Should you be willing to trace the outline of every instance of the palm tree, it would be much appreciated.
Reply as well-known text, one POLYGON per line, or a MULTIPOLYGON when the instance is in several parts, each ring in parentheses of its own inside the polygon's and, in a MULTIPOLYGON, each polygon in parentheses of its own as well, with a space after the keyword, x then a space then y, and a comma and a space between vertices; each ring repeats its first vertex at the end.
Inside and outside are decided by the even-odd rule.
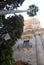
POLYGON ((31 12, 28 11, 27 14, 32 17, 36 15, 38 14, 36 13, 40 10, 39 9, 38 7, 34 5, 30 5, 28 10, 31 10, 29 11, 31 12))

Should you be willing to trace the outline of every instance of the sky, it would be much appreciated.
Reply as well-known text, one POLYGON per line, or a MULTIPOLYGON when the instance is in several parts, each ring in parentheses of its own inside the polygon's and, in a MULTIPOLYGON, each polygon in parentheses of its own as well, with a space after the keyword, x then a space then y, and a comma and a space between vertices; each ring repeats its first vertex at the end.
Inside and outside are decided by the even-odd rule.
MULTIPOLYGON (((44 28, 44 0, 25 0, 25 1, 22 6, 21 6, 17 9, 22 10, 27 10, 29 5, 35 4, 35 5, 39 7, 39 11, 35 17, 36 19, 37 17, 40 22, 42 28, 44 28)), ((25 13, 21 13, 23 16, 25 20, 31 18, 27 15, 26 11, 25 13)))

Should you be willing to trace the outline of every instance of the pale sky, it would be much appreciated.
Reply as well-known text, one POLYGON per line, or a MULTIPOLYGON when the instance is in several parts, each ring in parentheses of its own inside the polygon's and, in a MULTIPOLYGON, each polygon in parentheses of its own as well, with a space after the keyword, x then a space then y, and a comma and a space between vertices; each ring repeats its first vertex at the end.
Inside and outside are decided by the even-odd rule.
MULTIPOLYGON (((39 11, 37 15, 34 17, 39 19, 38 20, 40 21, 42 29, 44 26, 44 0, 25 0, 25 1, 21 7, 17 9, 21 10, 19 9, 23 10, 27 10, 29 5, 35 4, 35 5, 39 7, 39 11)), ((27 17, 29 16, 25 13, 20 13, 23 15, 24 19, 27 19, 31 17, 27 17)))

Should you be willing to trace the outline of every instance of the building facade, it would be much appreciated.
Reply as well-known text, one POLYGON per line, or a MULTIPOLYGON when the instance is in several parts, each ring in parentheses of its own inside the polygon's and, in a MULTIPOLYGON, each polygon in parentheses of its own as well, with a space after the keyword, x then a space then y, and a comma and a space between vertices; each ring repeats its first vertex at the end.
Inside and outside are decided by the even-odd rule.
POLYGON ((44 29, 42 27, 41 29, 40 22, 39 23, 38 19, 34 18, 32 19, 31 19, 24 21, 24 30, 22 34, 21 39, 19 39, 16 43, 16 44, 13 48, 14 51, 13 56, 16 62, 17 61, 22 60, 24 62, 31 62, 32 65, 44 65, 44 29))

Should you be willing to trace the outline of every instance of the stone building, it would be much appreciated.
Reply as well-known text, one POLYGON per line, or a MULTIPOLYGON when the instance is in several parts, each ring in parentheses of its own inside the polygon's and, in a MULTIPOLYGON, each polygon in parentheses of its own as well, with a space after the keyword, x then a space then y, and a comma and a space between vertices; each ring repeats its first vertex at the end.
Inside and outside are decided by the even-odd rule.
POLYGON ((40 21, 38 19, 34 18, 26 20, 24 22, 24 31, 33 30, 40 29, 41 28, 40 23, 40 21))
POLYGON ((31 19, 24 21, 24 30, 22 34, 21 39, 19 39, 16 43, 16 44, 13 48, 14 51, 13 56, 16 62, 17 61, 22 60, 24 62, 31 62, 32 65, 44 65, 44 29, 42 27, 41 29, 40 22, 39 23, 38 19, 34 18, 32 19, 31 19))

